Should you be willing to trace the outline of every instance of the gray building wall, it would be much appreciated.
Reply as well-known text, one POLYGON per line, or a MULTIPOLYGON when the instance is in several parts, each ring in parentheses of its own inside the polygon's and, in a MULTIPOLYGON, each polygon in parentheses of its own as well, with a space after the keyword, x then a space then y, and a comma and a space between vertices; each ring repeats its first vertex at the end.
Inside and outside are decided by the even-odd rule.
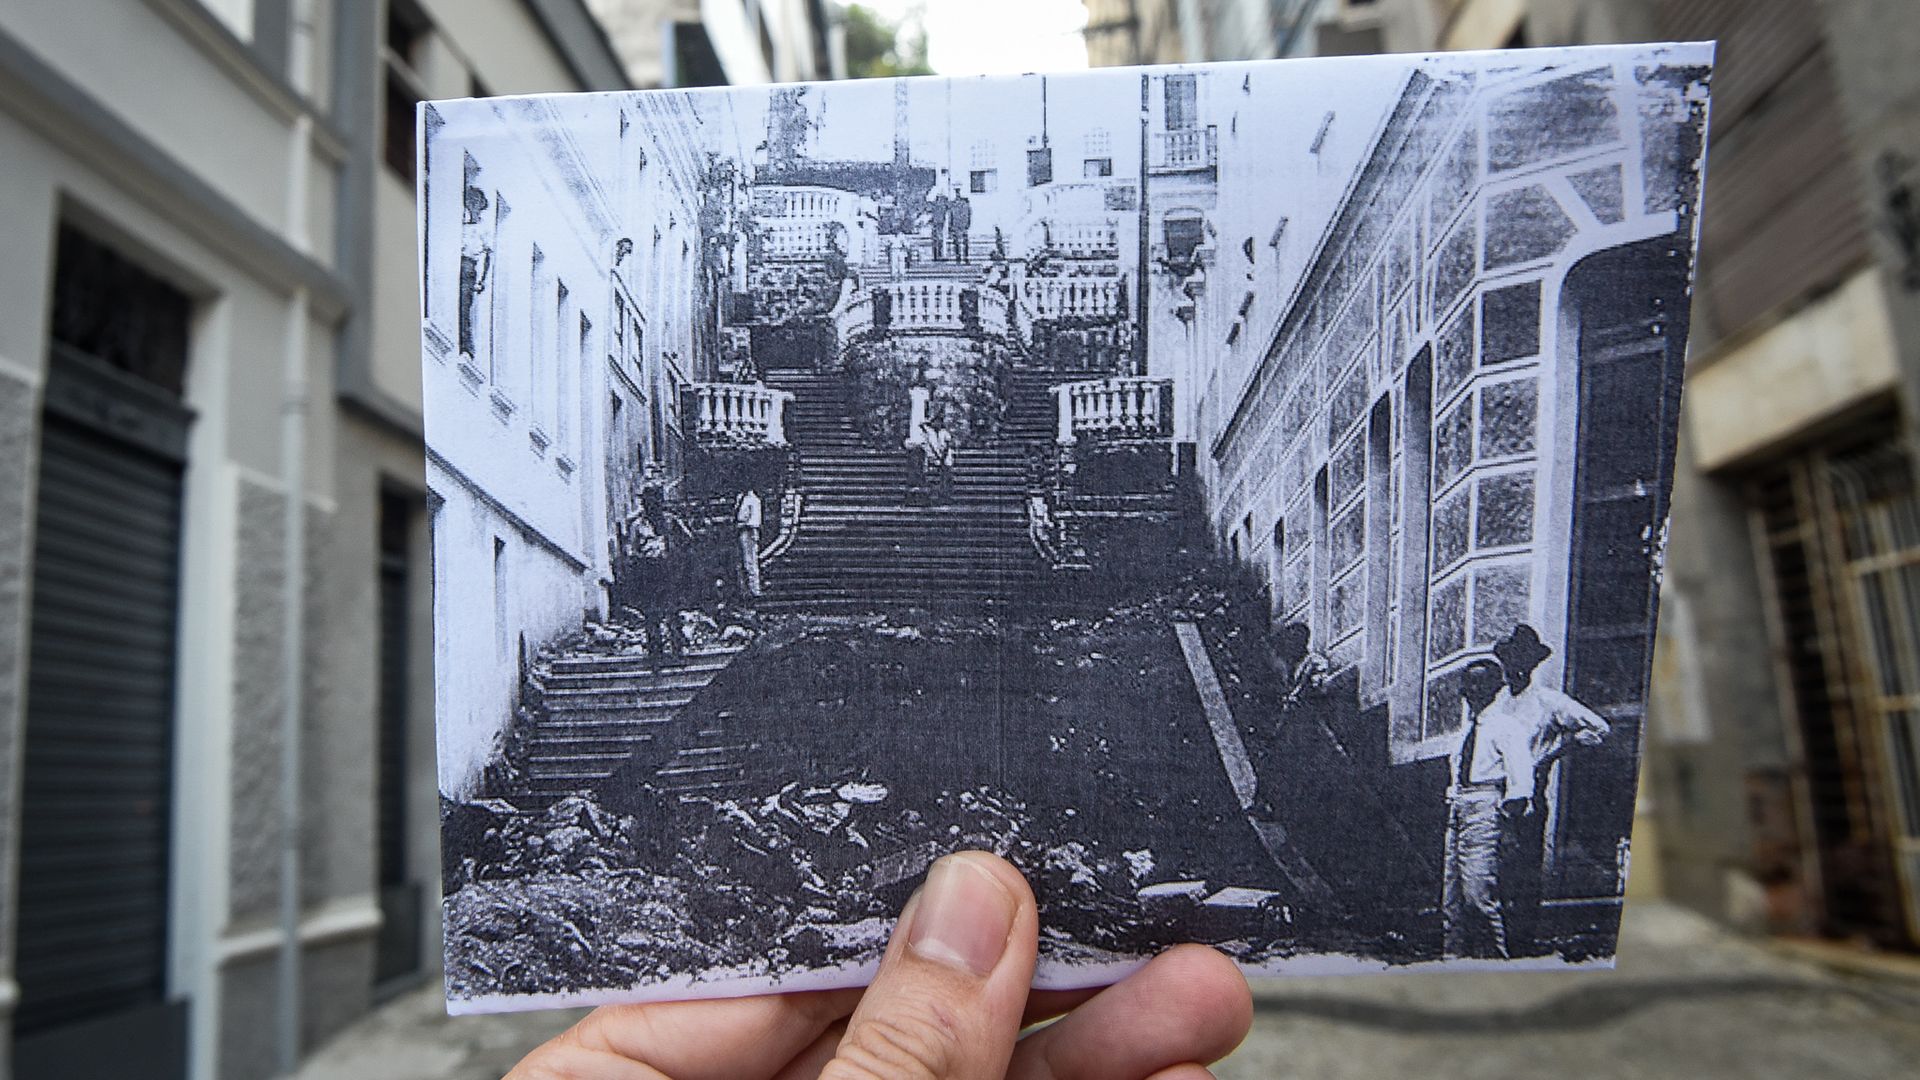
MULTIPOLYGON (((11 242, 0 275, 0 455, 0 1015, 12 1013, 21 775, 35 489, 56 225, 70 222, 187 292, 195 303, 185 401, 197 414, 190 433, 183 518, 167 995, 188 1002, 191 1076, 248 1078, 272 1075, 278 1058, 281 773, 290 627, 302 633, 299 653, 301 1040, 310 1047, 370 1007, 380 910, 375 868, 380 494, 391 489, 426 497, 419 439, 419 355, 411 188, 380 161, 383 5, 321 0, 91 0, 67 5, 0 2, 0 228, 11 242), (299 445, 304 565, 290 581, 285 404, 290 373, 304 390, 304 436, 299 445)), ((467 94, 479 77, 493 90, 526 92, 624 86, 620 64, 580 0, 429 0, 420 7, 440 24, 425 57, 448 97, 467 94)), ((412 526, 408 868, 428 894, 420 915, 423 975, 438 964, 437 867, 425 509, 412 526)))

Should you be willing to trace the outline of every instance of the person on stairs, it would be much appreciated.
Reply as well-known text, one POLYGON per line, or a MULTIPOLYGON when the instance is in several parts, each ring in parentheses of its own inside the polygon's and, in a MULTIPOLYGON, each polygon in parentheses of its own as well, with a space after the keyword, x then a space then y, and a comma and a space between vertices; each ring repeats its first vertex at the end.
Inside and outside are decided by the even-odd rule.
POLYGON ((926 466, 930 502, 937 505, 953 502, 953 475, 955 456, 952 434, 946 429, 942 415, 939 411, 932 411, 922 425, 921 440, 926 466))
POLYGON ((683 652, 680 601, 691 533, 667 508, 664 482, 657 466, 649 466, 637 508, 627 525, 627 542, 636 570, 633 594, 638 603, 648 654, 656 665, 681 663, 683 652))
POLYGON ((958 262, 966 265, 970 260, 970 246, 969 235, 972 219, 972 207, 967 197, 956 188, 954 197, 948 211, 949 231, 953 257, 958 262))
POLYGON ((762 499, 755 488, 750 484, 744 486, 735 503, 734 520, 740 566, 739 581, 742 599, 750 601, 763 595, 759 560, 760 552, 760 535, 763 517, 762 499))
POLYGON ((932 260, 937 263, 943 261, 945 256, 944 246, 945 236, 947 231, 951 200, 943 191, 933 197, 929 203, 929 216, 932 252, 932 260))

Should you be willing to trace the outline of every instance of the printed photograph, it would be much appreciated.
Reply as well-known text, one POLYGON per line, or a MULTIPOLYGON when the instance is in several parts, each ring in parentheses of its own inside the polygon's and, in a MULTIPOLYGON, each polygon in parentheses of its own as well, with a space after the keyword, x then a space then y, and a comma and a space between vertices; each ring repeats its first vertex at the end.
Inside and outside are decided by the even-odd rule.
POLYGON ((900 906, 939 855, 974 847, 1004 853, 1033 883, 1042 911, 1040 986, 1102 985, 1175 942, 1207 942, 1259 974, 1610 964, 1621 917, 1666 533, 1704 159, 1711 47, 1643 45, 430 102, 419 108, 423 334, 448 999, 457 1013, 859 985, 872 974, 900 906))

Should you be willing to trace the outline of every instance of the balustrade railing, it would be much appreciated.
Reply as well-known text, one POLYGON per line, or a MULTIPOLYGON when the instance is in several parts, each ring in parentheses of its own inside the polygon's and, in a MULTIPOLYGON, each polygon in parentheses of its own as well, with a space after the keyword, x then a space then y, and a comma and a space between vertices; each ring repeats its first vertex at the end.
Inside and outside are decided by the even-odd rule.
POLYGON ((837 334, 843 347, 856 336, 873 330, 883 322, 888 332, 977 332, 1004 337, 1008 331, 1008 304, 1005 295, 994 289, 943 281, 907 281, 878 284, 849 297, 833 314, 837 334))
POLYGON ((703 446, 722 448, 782 447, 786 445, 785 411, 792 398, 790 392, 769 388, 759 383, 698 383, 689 385, 686 392, 692 398, 693 434, 703 446))
POLYGON ((1089 319, 1109 319, 1124 315, 1119 278, 1028 278, 1020 284, 1020 298, 1029 317, 1035 319, 1078 318, 1089 319))
POLYGON ((863 234, 860 212, 860 197, 840 189, 805 186, 770 186, 755 189, 753 200, 753 215, 760 232, 764 256, 775 259, 819 259, 828 255, 836 231, 840 232, 845 255, 851 259, 860 258, 863 234))
POLYGON ((1159 170, 1174 171, 1198 170, 1216 167, 1218 158, 1218 143, 1217 126, 1210 125, 1204 128, 1168 131, 1157 135, 1154 167, 1159 170))
POLYGON ((1172 433, 1172 383, 1169 379, 1123 376, 1061 384, 1054 387, 1058 420, 1058 442, 1070 445, 1083 436, 1095 439, 1152 439, 1169 437, 1172 433))

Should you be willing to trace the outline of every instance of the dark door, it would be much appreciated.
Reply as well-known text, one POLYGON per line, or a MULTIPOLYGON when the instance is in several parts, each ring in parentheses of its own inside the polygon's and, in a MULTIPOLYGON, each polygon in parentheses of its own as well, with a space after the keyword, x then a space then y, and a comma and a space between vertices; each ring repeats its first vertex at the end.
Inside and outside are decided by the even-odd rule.
POLYGON ((1563 788, 1553 848, 1549 895, 1567 899, 1618 896, 1623 883, 1624 843, 1631 829, 1657 602, 1653 571, 1668 512, 1687 313, 1685 248, 1676 240, 1661 240, 1595 255, 1570 272, 1564 294, 1579 314, 1579 405, 1565 690, 1607 719, 1612 731, 1604 745, 1569 757, 1561 767, 1563 788))
POLYGON ((412 658, 411 654, 413 570, 410 559, 412 526, 417 512, 417 501, 408 495, 390 492, 381 495, 379 519, 379 749, 377 807, 379 897, 383 920, 376 951, 376 983, 389 987, 420 972, 422 888, 410 870, 408 826, 411 714, 412 658))
POLYGON ((14 1072, 17 1080, 185 1076, 186 1006, 167 994, 171 788, 183 466, 189 415, 178 396, 184 369, 188 301, 181 293, 70 229, 60 239, 37 490, 23 773, 14 1072))

